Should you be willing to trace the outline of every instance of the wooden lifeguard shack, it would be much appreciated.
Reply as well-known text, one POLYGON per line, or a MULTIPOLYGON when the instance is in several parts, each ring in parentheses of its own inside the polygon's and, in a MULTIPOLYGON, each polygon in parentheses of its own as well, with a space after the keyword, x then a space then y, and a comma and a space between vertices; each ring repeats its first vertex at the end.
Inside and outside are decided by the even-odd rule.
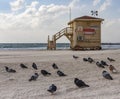
POLYGON ((69 22, 68 23, 69 27, 67 27, 63 29, 54 35, 53 36, 51 41, 48 35, 48 44, 47 49, 51 50, 54 49, 55 51, 56 47, 56 40, 63 36, 63 35, 67 37, 70 42, 70 48, 73 50, 79 50, 92 49, 96 50, 94 49, 101 49, 101 24, 103 20, 104 22, 104 19, 95 17, 88 16, 84 16, 76 18, 69 22))

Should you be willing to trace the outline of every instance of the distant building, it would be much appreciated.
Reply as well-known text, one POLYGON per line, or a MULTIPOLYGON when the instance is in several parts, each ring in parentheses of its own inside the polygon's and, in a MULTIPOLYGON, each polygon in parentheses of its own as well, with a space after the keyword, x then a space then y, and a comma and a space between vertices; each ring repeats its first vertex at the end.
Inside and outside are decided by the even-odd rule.
POLYGON ((48 49, 56 49, 56 40, 63 36, 64 35, 69 39, 70 43, 70 48, 74 50, 78 50, 91 49, 101 49, 101 24, 103 20, 104 22, 104 19, 88 16, 84 16, 76 18, 69 22, 68 23, 69 27, 67 27, 63 29, 59 32, 54 35, 53 36, 52 40, 49 40, 49 36, 48 39, 48 49))

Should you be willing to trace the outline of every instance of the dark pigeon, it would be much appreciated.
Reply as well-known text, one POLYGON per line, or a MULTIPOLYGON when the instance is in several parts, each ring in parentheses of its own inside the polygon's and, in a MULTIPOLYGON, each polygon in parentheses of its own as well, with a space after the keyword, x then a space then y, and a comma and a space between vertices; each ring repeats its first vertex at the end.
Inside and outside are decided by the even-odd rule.
POLYGON ((52 66, 54 69, 58 69, 58 66, 54 63, 53 62, 52 66))
POLYGON ((115 61, 114 59, 107 57, 107 58, 110 62, 115 61))
POLYGON ((57 73, 59 76, 65 76, 67 75, 62 72, 63 71, 58 70, 57 73))
POLYGON ((95 61, 90 57, 88 57, 88 62, 91 63, 95 61))
POLYGON ((33 74, 29 80, 30 81, 36 81, 39 75, 37 74, 39 73, 35 73, 34 76, 33 74))
POLYGON ((96 62, 96 65, 101 68, 105 68, 104 65, 103 66, 100 62, 96 62))
POLYGON ((87 58, 83 58, 83 61, 87 62, 89 60, 87 58))
POLYGON ((109 66, 108 65, 105 61, 101 60, 101 64, 105 66, 109 66))
POLYGON ((113 80, 112 76, 106 71, 104 70, 102 73, 103 77, 110 80, 113 80))
POLYGON ((44 76, 51 75, 51 73, 49 73, 49 72, 45 70, 41 70, 41 74, 44 76))
POLYGON ((56 93, 57 87, 53 84, 52 84, 47 91, 51 93, 52 95, 55 91, 56 93))
POLYGON ((29 67, 25 66, 22 62, 20 65, 21 68, 26 69, 29 67))
POLYGON ((38 69, 36 64, 34 63, 33 62, 32 66, 36 71, 38 69))
POLYGON ((78 79, 79 78, 75 78, 74 80, 74 84, 78 87, 81 88, 85 87, 89 87, 89 85, 88 85, 84 82, 83 81, 78 79))
POLYGON ((74 59, 78 59, 80 57, 73 55, 73 56, 74 59))
POLYGON ((6 66, 5 65, 5 70, 10 73, 16 73, 16 70, 10 68, 6 66))

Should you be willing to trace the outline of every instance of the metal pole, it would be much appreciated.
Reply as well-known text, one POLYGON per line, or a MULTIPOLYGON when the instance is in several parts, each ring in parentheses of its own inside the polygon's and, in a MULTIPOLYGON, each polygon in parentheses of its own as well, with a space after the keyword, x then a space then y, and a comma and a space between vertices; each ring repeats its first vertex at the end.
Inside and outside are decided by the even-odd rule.
POLYGON ((71 7, 69 7, 69 21, 71 21, 71 7))

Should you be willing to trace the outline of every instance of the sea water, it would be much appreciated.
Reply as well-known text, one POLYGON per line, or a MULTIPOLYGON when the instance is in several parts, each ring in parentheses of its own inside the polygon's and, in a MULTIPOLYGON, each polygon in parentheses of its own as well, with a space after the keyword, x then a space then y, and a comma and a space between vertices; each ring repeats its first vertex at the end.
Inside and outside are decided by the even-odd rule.
MULTIPOLYGON (((0 43, 0 50, 11 50, 26 49, 34 49, 32 50, 36 49, 41 50, 46 50, 47 48, 47 43, 0 43)), ((101 47, 102 45, 102 49, 120 49, 120 43, 115 44, 117 43, 102 43, 101 47)), ((66 49, 68 50, 69 48, 70 50, 70 44, 68 43, 57 43, 56 45, 56 49, 62 49, 60 50, 64 49, 62 50, 66 49)))

